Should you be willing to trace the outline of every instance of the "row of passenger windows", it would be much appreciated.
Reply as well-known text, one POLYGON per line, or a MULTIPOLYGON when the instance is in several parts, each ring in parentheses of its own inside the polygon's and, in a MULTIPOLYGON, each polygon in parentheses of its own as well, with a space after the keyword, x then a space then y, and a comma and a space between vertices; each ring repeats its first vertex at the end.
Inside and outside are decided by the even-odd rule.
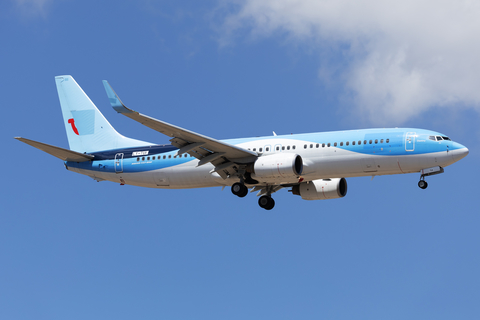
MULTIPOLYGON (((334 147, 341 146, 358 145, 362 145, 362 140, 357 140, 359 141, 351 141, 353 142, 348 141, 344 143, 344 142, 325 143, 319 144, 320 143, 314 144, 309 144, 311 145, 306 144, 304 145, 304 149, 311 148, 319 148, 321 144, 322 148, 326 147, 330 147, 333 145, 334 147)), ((385 143, 389 143, 389 139, 376 139, 374 140, 365 140, 364 139, 363 144, 376 144, 380 143, 381 144, 385 143)), ((296 146, 294 145, 292 146, 277 146, 275 147, 275 151, 286 150, 291 150, 289 149, 295 150, 296 146)), ((270 151, 270 147, 266 146, 268 147, 265 147, 265 152, 269 152, 270 151)), ((263 148, 261 146, 259 149, 258 147, 258 152, 263 152, 263 148)), ((257 151, 257 148, 253 148, 252 151, 257 151)), ((248 150, 252 150, 249 147, 248 150)))
MULTIPOLYGON (((374 140, 365 140, 364 139, 363 144, 378 144, 378 143, 382 144, 384 143, 384 139, 379 139, 381 140, 376 139, 374 140)), ((352 145, 357 145, 355 144, 362 145, 362 141, 360 140, 356 141, 352 141, 351 144, 352 145)), ((335 142, 334 141, 333 146, 344 146, 344 141, 337 144, 337 142, 335 142)), ((314 145, 315 144, 311 144, 308 146, 306 143, 304 146, 304 150, 305 149, 309 148, 307 147, 314 148, 314 145)), ((322 147, 326 147, 324 146, 330 147, 331 145, 331 143, 326 143, 328 144, 322 143, 322 147)), ((348 140, 346 143, 345 141, 345 145, 349 147, 350 143, 348 140)), ((315 146, 317 148, 319 148, 320 144, 317 143, 315 146)), ((385 143, 389 143, 389 139, 387 139, 386 138, 385 143)))
MULTIPOLYGON (((155 156, 149 157, 151 156, 145 157, 137 157, 137 161, 143 161, 148 160, 146 161, 155 160, 161 160, 162 158, 165 159, 171 159, 173 155, 167 155, 169 156, 163 155, 163 157, 159 155, 160 156, 155 156)), ((179 158, 183 157, 186 158, 189 156, 186 154, 182 155, 177 155, 173 156, 173 158, 179 158)), ((192 157, 191 155, 190 157, 192 157)))
MULTIPOLYGON (((292 146, 282 146, 281 149, 284 150, 288 150, 292 149, 295 150, 296 148, 296 146, 294 145, 292 146)), ((270 147, 266 146, 268 147, 265 147, 265 152, 269 152, 270 151, 270 147)), ((263 148, 261 146, 259 149, 258 147, 258 152, 263 152, 263 148)), ((276 146, 276 151, 278 151, 280 150, 280 146, 276 146)), ((252 151, 257 151, 257 148, 253 148, 252 151)), ((248 150, 251 150, 249 147, 248 150)))
MULTIPOLYGON (((151 160, 171 159, 172 155, 171 155, 141 157, 137 157, 137 161, 145 161, 145 160, 149 161, 151 160)), ((362 145, 362 141, 358 140, 359 141, 345 142, 339 142, 341 143, 334 142, 333 145, 334 147, 340 146, 358 145, 362 145)), ((324 143, 320 144, 318 143, 316 144, 305 144, 303 149, 312 148, 318 148, 322 145, 322 148, 327 147, 331 147, 332 145, 331 143, 324 143)), ((296 145, 281 146, 277 145, 275 148, 276 151, 285 150, 296 150, 296 145)), ((384 143, 384 139, 364 140, 363 144, 376 144, 380 143, 380 144, 384 143)), ((270 152, 270 146, 265 147, 265 152, 270 152)), ((176 155, 172 158, 181 158, 183 155, 176 155)), ((258 148, 258 152, 263 152, 263 147, 258 148)), ((248 148, 248 150, 257 151, 257 148, 248 148)), ((189 156, 185 153, 182 157, 186 158, 189 156)), ((389 143, 389 139, 385 139, 385 143, 389 143)), ((451 140, 447 137, 442 137, 446 140, 451 140)), ((437 138, 443 138, 438 136, 437 136, 437 138)), ((430 138, 430 139, 435 136, 431 136, 430 138)))

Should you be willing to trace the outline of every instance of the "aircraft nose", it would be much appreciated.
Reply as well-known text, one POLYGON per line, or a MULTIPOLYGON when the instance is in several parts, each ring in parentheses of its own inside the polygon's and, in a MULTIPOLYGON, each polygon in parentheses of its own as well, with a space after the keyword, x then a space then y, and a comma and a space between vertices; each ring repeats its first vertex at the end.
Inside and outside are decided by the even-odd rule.
POLYGON ((453 157, 455 161, 458 161, 462 159, 468 155, 469 153, 469 149, 466 147, 462 145, 458 145, 461 147, 453 151, 453 157))

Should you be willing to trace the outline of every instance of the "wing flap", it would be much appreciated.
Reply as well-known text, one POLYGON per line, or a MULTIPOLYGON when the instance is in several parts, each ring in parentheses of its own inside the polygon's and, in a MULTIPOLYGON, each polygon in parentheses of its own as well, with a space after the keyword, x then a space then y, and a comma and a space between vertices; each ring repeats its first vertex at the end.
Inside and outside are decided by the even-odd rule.
POLYGON ((64 161, 84 162, 92 160, 95 157, 93 156, 65 149, 47 144, 28 139, 20 137, 14 137, 18 140, 36 148, 56 157, 64 161))

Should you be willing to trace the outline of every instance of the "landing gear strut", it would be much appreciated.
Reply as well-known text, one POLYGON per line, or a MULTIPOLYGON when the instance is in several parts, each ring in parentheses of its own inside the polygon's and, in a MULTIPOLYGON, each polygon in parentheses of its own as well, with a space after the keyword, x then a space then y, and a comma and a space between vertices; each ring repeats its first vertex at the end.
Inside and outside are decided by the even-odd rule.
POLYGON ((270 197, 272 196, 266 195, 260 197, 258 202, 260 206, 261 207, 267 210, 271 210, 275 206, 275 202, 273 198, 270 197))
POLYGON ((245 197, 248 193, 248 188, 242 183, 237 182, 232 185, 231 190, 233 194, 238 196, 239 197, 245 197))

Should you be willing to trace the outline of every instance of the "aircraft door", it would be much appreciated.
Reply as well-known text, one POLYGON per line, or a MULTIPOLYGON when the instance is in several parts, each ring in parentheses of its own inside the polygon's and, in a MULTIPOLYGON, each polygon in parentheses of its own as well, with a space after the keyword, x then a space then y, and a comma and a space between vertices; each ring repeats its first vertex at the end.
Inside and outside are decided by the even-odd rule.
POLYGON ((123 158, 124 154, 122 153, 118 153, 115 155, 115 159, 114 163, 115 167, 115 172, 118 173, 122 173, 123 171, 123 158))
POLYGON ((416 133, 414 132, 407 132, 405 138, 405 151, 414 151, 415 147, 416 133))

